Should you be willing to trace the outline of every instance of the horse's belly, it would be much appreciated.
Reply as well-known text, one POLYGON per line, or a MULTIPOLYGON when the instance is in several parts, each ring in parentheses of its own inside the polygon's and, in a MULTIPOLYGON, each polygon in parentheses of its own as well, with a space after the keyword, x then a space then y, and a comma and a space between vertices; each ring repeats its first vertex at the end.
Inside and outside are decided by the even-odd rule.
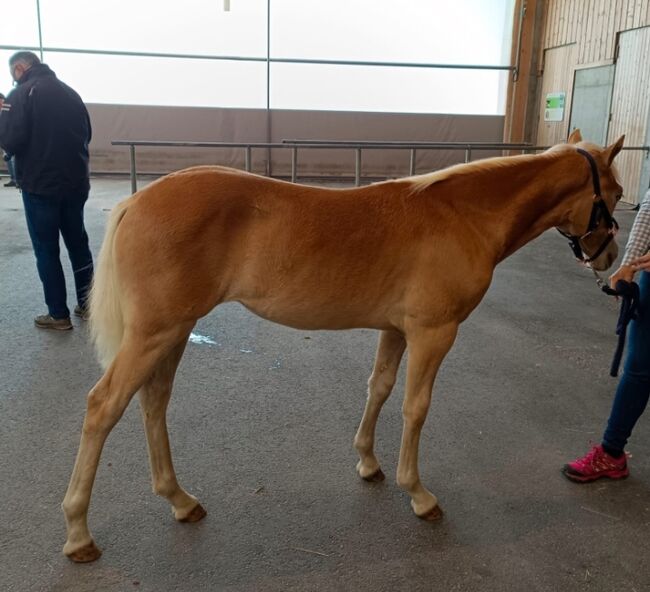
POLYGON ((388 328, 392 325, 385 316, 373 310, 365 310, 361 307, 348 305, 337 305, 332 303, 322 304, 292 303, 262 300, 239 300, 243 305, 252 312, 263 318, 279 324, 302 330, 337 330, 357 328, 374 328, 381 329, 388 328))

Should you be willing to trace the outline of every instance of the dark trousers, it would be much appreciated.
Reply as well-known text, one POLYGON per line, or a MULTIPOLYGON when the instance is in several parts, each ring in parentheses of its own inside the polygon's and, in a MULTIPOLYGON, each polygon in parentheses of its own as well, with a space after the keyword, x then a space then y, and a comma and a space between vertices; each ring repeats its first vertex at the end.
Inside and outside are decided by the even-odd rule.
POLYGON ((618 385, 607 427, 603 437, 603 444, 609 449, 615 452, 622 452, 628 440, 637 421, 644 412, 650 396, 650 273, 642 272, 639 279, 640 295, 640 312, 636 320, 631 321, 628 329, 626 361, 623 374, 618 385))
POLYGON ((60 259, 59 234, 63 237, 72 265, 78 305, 85 308, 93 273, 93 263, 87 235, 84 225, 83 209, 89 194, 73 195, 41 196, 23 191, 22 193, 28 230, 36 258, 38 272, 42 283, 49 314, 56 319, 69 317, 70 313, 67 304, 65 279, 60 259))
POLYGON ((16 181, 14 159, 12 156, 12 158, 6 161, 6 164, 11 181, 16 182, 16 181))

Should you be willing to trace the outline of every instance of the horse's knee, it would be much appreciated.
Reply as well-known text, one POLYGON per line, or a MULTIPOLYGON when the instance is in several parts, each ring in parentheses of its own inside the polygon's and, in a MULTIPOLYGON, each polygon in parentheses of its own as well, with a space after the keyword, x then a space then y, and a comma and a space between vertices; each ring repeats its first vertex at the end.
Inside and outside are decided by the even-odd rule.
POLYGON ((420 429, 423 425, 426 419, 428 413, 430 401, 429 399, 425 400, 420 400, 412 401, 403 406, 403 416, 405 429, 420 429))

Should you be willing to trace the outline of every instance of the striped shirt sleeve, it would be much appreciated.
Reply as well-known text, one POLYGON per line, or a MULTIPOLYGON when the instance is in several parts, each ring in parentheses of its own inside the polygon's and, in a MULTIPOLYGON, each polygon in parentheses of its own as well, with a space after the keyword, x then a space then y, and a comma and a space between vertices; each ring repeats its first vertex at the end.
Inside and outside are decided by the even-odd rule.
POLYGON ((650 248, 650 190, 648 190, 645 195, 633 224, 626 247, 624 256, 622 261, 622 265, 628 265, 636 258, 646 254, 650 248))

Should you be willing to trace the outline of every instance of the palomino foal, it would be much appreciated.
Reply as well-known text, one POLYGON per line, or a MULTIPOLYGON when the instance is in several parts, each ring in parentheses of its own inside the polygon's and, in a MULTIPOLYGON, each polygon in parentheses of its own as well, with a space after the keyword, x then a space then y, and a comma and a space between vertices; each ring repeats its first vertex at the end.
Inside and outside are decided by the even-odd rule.
POLYGON ((90 392, 77 458, 63 505, 69 535, 63 552, 75 561, 92 561, 100 555, 87 526, 87 512, 100 454, 107 436, 138 390, 148 445, 154 491, 170 500, 176 520, 194 522, 206 515, 198 500, 179 486, 173 469, 165 416, 175 373, 194 323, 221 302, 237 301, 264 318, 303 330, 370 327, 381 331, 364 413, 354 442, 359 454, 358 474, 369 481, 384 478, 374 451, 375 427, 380 410, 391 391, 402 355, 409 348, 401 446, 397 474, 397 483, 409 493, 414 514, 430 521, 442 516, 436 497, 422 485, 418 471, 418 445, 438 367, 454 342, 459 325, 477 305, 488 288, 496 264, 547 229, 555 227, 574 237, 599 271, 608 268, 617 256, 610 216, 622 191, 612 171, 612 161, 622 146, 623 138, 605 149, 582 142, 579 133, 543 154, 488 159, 430 174, 353 189, 332 189, 301 186, 215 166, 191 168, 166 176, 119 204, 110 216, 91 296, 91 328, 105 373, 90 392))

